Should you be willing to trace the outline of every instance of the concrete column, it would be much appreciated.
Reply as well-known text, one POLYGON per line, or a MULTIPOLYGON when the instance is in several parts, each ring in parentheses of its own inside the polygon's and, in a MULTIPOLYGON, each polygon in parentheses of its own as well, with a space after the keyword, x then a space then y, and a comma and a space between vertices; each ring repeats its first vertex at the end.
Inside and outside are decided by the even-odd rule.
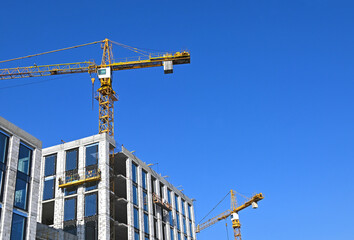
MULTIPOLYGON (((82 185, 78 185, 77 194, 77 235, 78 239, 85 239, 84 226, 84 189, 82 185)), ((84 177, 85 171, 85 148, 81 145, 78 150, 79 150, 78 159, 78 173, 80 177, 84 177)))
POLYGON ((57 173, 56 178, 56 184, 55 199, 54 220, 54 228, 62 229, 63 227, 64 213, 64 194, 63 190, 59 187, 59 178, 65 179, 65 161, 66 157, 65 152, 63 149, 63 145, 61 145, 61 149, 57 152, 56 173, 57 173))
POLYGON ((29 200, 28 204, 29 208, 28 209, 29 216, 27 222, 28 220, 29 231, 27 231, 27 239, 35 239, 36 234, 37 222, 37 216, 38 204, 39 194, 40 168, 41 163, 40 161, 42 153, 42 151, 38 149, 34 149, 33 153, 32 154, 32 163, 30 189, 30 193, 28 196, 29 200))
POLYGON ((100 240, 110 240, 110 211, 109 213, 110 208, 110 204, 109 187, 110 183, 109 174, 109 141, 101 141, 99 144, 99 168, 101 171, 101 180, 98 185, 98 197, 99 201, 98 206, 99 206, 98 211, 98 235, 100 240))

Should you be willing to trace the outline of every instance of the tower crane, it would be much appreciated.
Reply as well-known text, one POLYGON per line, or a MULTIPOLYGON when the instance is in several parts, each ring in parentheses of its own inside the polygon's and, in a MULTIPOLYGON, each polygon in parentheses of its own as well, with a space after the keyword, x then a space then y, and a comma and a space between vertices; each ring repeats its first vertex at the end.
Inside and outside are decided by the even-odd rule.
POLYGON ((234 236, 235 240, 241 240, 241 231, 240 233, 241 224, 240 224, 238 212, 250 206, 255 209, 256 208, 258 208, 258 201, 262 200, 264 198, 262 193, 256 194, 254 195, 243 204, 239 206, 237 206, 236 192, 233 190, 230 191, 231 199, 231 209, 228 210, 202 223, 197 225, 197 228, 196 232, 198 233, 202 230, 203 230, 220 221, 226 219, 231 216, 232 225, 234 233, 234 236))
POLYGON ((93 61, 88 61, 72 63, 68 63, 47 65, 10 68, 0 69, 0 80, 11 79, 34 77, 38 77, 77 73, 90 73, 92 84, 94 84, 96 75, 100 82, 100 88, 97 89, 98 94, 96 98, 99 103, 99 133, 107 133, 113 137, 114 135, 114 102, 118 101, 118 97, 112 86, 112 72, 122 70, 145 68, 164 66, 164 74, 173 73, 173 65, 186 64, 190 63, 190 51, 159 53, 153 54, 143 50, 116 42, 108 39, 89 43, 41 53, 26 56, 7 60, 0 61, 0 63, 43 55, 90 45, 95 44, 100 44, 103 51, 101 64, 97 64, 93 61), (114 44, 143 55, 133 59, 126 59, 122 61, 115 61, 113 57, 112 44, 114 44))

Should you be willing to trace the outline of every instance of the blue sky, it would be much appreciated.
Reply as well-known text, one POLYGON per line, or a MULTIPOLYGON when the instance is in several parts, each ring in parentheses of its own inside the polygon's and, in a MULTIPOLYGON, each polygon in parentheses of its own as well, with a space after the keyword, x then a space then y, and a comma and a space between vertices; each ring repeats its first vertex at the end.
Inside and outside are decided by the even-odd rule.
MULTIPOLYGON (((115 41, 147 49, 170 50, 189 49, 191 53, 191 65, 176 66, 172 75, 164 75, 161 68, 115 72, 113 86, 121 100, 115 105, 116 141, 131 150, 136 150, 136 155, 145 162, 159 164, 153 167, 177 186, 182 185, 185 193, 196 200, 197 223, 232 189, 248 196, 262 191, 266 198, 260 202, 257 210, 246 209, 240 213, 243 239, 288 239, 354 239, 353 217, 354 208, 350 201, 354 197, 352 172, 354 155, 353 144, 354 43, 354 2, 341 0, 285 0, 183 1, 68 1, 3 1, 0 19, 0 60, 8 59, 109 38, 115 41)), ((45 147, 95 134, 98 130, 98 111, 97 102, 92 110, 91 82, 88 73, 51 78, 38 78, 0 81, 0 115, 42 140, 45 147)), ((0 68, 19 66, 73 62, 94 59, 100 61, 101 50, 98 45, 66 52, 14 62, 0 64, 0 68)), ((198 239, 227 239, 224 221, 200 233, 198 239)), ((210 215, 218 214, 229 208, 229 198, 210 215)), ((126 57, 128 53, 124 49, 114 48, 115 58, 126 57)), ((232 224, 228 221, 228 233, 232 240, 232 224)))

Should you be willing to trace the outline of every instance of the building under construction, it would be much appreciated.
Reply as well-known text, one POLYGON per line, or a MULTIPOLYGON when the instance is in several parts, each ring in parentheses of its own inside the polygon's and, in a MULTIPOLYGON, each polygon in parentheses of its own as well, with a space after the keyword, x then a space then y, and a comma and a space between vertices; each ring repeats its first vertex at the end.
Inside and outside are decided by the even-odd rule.
POLYGON ((64 231, 57 234, 58 239, 63 239, 64 232, 70 233, 77 236, 77 239, 117 239, 121 240, 130 239, 139 240, 143 239, 176 240, 182 239, 187 240, 196 240, 193 201, 149 167, 128 150, 122 146, 120 151, 115 151, 116 147, 115 141, 108 134, 104 133, 43 149, 41 165, 40 190, 41 197, 38 212, 38 222, 48 225, 56 229, 63 229, 64 231))

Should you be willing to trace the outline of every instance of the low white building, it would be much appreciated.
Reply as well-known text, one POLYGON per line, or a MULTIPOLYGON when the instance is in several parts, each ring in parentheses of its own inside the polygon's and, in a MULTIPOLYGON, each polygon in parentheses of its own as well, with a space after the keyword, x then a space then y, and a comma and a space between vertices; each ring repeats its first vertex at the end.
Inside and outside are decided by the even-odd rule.
POLYGON ((149 239, 170 240, 196 240, 193 201, 176 188, 126 149, 122 147, 121 151, 115 153, 115 141, 106 134, 99 134, 89 137, 43 149, 40 184, 40 202, 38 210, 38 222, 72 233, 80 239, 94 239, 145 240, 149 239))

